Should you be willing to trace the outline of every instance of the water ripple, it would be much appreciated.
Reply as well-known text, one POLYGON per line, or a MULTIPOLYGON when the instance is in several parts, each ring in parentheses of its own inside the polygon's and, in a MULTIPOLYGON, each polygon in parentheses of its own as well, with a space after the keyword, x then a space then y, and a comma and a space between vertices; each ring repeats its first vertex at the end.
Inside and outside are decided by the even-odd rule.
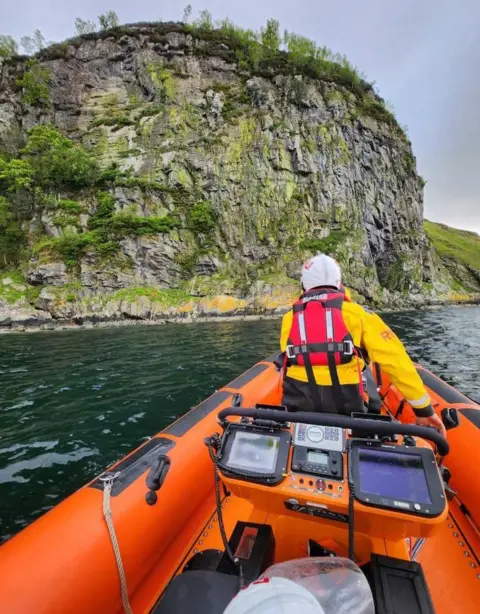
POLYGON ((34 402, 30 400, 23 400, 9 407, 4 408, 4 411, 15 410, 20 409, 33 405, 34 402))
MULTIPOLYGON (((11 463, 4 469, 0 470, 0 484, 11 482, 26 483, 30 481, 31 476, 25 476, 19 475, 25 471, 43 468, 52 468, 56 465, 67 465, 73 462, 76 462, 82 459, 99 453, 98 450, 92 450, 88 448, 82 448, 74 452, 61 454, 54 452, 38 455, 34 458, 28 460, 11 463)), ((63 471, 57 471, 57 474, 63 474, 63 471)))

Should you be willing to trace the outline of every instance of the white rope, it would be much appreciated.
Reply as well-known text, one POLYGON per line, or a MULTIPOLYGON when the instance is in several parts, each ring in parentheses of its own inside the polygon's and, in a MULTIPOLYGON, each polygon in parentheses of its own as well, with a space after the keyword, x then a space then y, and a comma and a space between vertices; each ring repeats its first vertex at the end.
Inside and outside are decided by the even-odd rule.
POLYGON ((124 609, 127 614, 133 614, 129 601, 126 579, 115 529, 113 523, 111 506, 110 502, 111 492, 114 480, 119 474, 117 473, 104 478, 101 478, 104 483, 103 510, 103 514, 108 528, 113 549, 118 570, 120 582, 122 600, 124 609))

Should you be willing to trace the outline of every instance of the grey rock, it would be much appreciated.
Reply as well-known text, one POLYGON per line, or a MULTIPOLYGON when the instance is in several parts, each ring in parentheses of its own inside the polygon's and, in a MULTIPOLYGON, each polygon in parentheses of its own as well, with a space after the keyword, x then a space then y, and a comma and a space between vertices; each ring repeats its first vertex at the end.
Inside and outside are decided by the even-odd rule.
POLYGON ((198 275, 212 275, 216 273, 220 267, 220 263, 217 257, 204 255, 200 257, 195 267, 195 273, 198 275))
POLYGON ((43 323, 52 320, 52 314, 48 311, 38 310, 33 307, 23 308, 22 307, 18 308, 14 306, 9 308, 7 312, 4 311, 0 311, 0 326, 7 327, 17 327, 22 324, 34 326, 39 326, 43 323))
POLYGON ((170 49, 182 49, 187 48, 191 46, 192 42, 191 36, 182 33, 176 32, 166 33, 166 38, 170 49))
POLYGON ((262 118, 262 126, 263 130, 269 130, 274 126, 274 122, 271 116, 267 114, 265 114, 262 118))
POLYGON ((1 313, 0 311, 0 326, 10 326, 12 322, 12 318, 10 313, 1 313))
POLYGON ((207 105, 207 117, 209 124, 210 128, 216 128, 220 118, 224 104, 220 94, 211 89, 206 92, 205 97, 207 105))
POLYGON ((41 284, 57 286, 64 285, 68 280, 67 268, 65 264, 61 262, 56 262, 37 264, 32 262, 27 276, 29 284, 37 285, 41 284))
POLYGON ((43 288, 41 291, 39 296, 36 302, 37 309, 48 311, 51 311, 53 304, 56 299, 56 295, 48 288, 43 288))

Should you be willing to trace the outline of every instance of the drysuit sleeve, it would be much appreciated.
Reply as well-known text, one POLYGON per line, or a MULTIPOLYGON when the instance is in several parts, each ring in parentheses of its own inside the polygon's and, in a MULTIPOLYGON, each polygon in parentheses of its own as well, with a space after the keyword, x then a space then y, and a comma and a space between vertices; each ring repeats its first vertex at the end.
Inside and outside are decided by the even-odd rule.
POLYGON ((413 363, 406 351, 402 343, 396 335, 383 321, 377 314, 365 312, 363 320, 362 345, 367 351, 371 360, 378 363, 389 377, 391 381, 404 396, 407 401, 412 407, 417 417, 428 417, 434 414, 431 404, 431 400, 413 363))
POLYGON ((286 349, 288 338, 292 326, 293 318, 293 313, 290 309, 290 311, 286 313, 283 317, 282 322, 280 340, 280 348, 283 353, 286 349))

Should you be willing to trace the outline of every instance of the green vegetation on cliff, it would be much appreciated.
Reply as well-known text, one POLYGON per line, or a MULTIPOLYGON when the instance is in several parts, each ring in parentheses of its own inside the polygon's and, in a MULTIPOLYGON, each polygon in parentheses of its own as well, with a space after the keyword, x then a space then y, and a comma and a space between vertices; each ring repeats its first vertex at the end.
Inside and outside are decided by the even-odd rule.
POLYGON ((21 78, 17 79, 17 84, 23 91, 22 101, 27 104, 35 105, 51 106, 50 95, 50 90, 49 86, 52 79, 52 74, 49 69, 41 66, 37 59, 28 59, 25 65, 26 69, 21 78))
MULTIPOLYGON (((19 261, 26 242, 24 224, 36 214, 49 210, 56 212, 52 221, 64 231, 59 237, 33 237, 32 253, 57 254, 72 268, 88 250, 103 256, 113 255, 118 249, 118 240, 126 236, 136 236, 166 233, 180 226, 180 220, 170 215, 142 217, 129 212, 115 213, 115 199, 111 192, 101 190, 91 193, 94 189, 123 176, 108 169, 102 173, 97 160, 93 154, 63 135, 53 125, 38 125, 29 131, 27 140, 18 157, 0 154, 0 257, 6 267, 19 261), (67 193, 79 196, 88 194, 96 200, 96 208, 90 218, 88 231, 83 232, 78 225, 80 215, 87 209, 75 200, 60 196, 67 193)), ((202 203, 191 211, 192 225, 200 232, 206 232, 214 222, 208 203, 202 203)))
POLYGON ((23 298, 30 302, 34 301, 38 297, 40 290, 38 287, 33 287, 29 285, 22 274, 17 271, 13 270, 0 274, 0 299, 4 299, 7 303, 12 304, 23 298))
POLYGON ((425 230, 433 245, 438 255, 442 258, 457 262, 472 268, 478 270, 480 275, 480 235, 473 232, 452 228, 446 225, 432 222, 426 220, 424 224, 425 230))
POLYGON ((313 41, 303 36, 285 30, 284 35, 280 34, 278 21, 270 18, 259 32, 240 28, 227 19, 214 23, 209 11, 202 11, 199 19, 190 25, 184 25, 185 30, 195 36, 219 44, 223 43, 234 52, 239 67, 255 74, 270 76, 274 74, 297 74, 327 82, 335 83, 348 89, 359 99, 361 112, 391 126, 403 138, 407 138, 382 98, 375 92, 373 87, 345 56, 333 52, 325 46, 319 46, 313 41))
POLYGON ((71 191, 77 192, 95 184, 99 176, 98 164, 91 154, 60 133, 56 128, 50 125, 39 125, 30 130, 25 146, 19 152, 18 158, 0 151, 0 256, 6 266, 18 262, 26 242, 24 225, 40 210, 58 207, 64 213, 67 208, 70 214, 79 213, 81 208, 72 205, 73 201, 60 198, 59 194, 71 191))
POLYGON ((132 303, 141 297, 146 297, 151 301, 169 307, 177 306, 188 301, 195 300, 191 296, 182 290, 172 289, 161 290, 156 288, 148 287, 132 287, 134 288, 123 289, 116 292, 112 297, 115 300, 124 300, 132 303))
MULTIPOLYGON (((215 53, 238 62, 239 68, 253 74, 270 77, 277 74, 300 75, 340 85, 352 92, 359 100, 359 111, 389 125, 400 137, 407 139, 404 131, 398 124, 391 110, 362 73, 343 55, 333 52, 325 46, 319 46, 311 39, 285 30, 282 36, 278 20, 271 19, 258 31, 240 28, 227 19, 214 22, 210 13, 203 9, 198 19, 190 23, 140 23, 120 26, 115 12, 111 11, 99 16, 100 31, 96 31, 96 24, 77 17, 75 27, 78 37, 61 43, 46 45, 42 34, 37 30, 34 37, 23 37, 22 44, 29 54, 35 51, 40 60, 64 59, 69 45, 77 45, 86 40, 96 40, 110 36, 140 36, 146 28, 151 35, 161 37, 166 32, 183 32, 216 47, 215 53)), ((27 61, 27 69, 18 83, 25 89, 25 101, 47 104, 49 73, 34 60, 27 61)), ((174 87, 171 75, 159 61, 148 66, 149 73, 164 97, 173 97, 174 87)), ((0 40, 0 57, 11 58, 17 51, 16 42, 4 35, 0 40)), ((184 21, 191 15, 187 9, 184 13, 184 21)))
POLYGON ((300 247, 313 253, 318 253, 320 252, 328 254, 335 254, 335 251, 339 246, 347 237, 347 233, 344 231, 333 230, 325 239, 305 239, 300 242, 300 247))

